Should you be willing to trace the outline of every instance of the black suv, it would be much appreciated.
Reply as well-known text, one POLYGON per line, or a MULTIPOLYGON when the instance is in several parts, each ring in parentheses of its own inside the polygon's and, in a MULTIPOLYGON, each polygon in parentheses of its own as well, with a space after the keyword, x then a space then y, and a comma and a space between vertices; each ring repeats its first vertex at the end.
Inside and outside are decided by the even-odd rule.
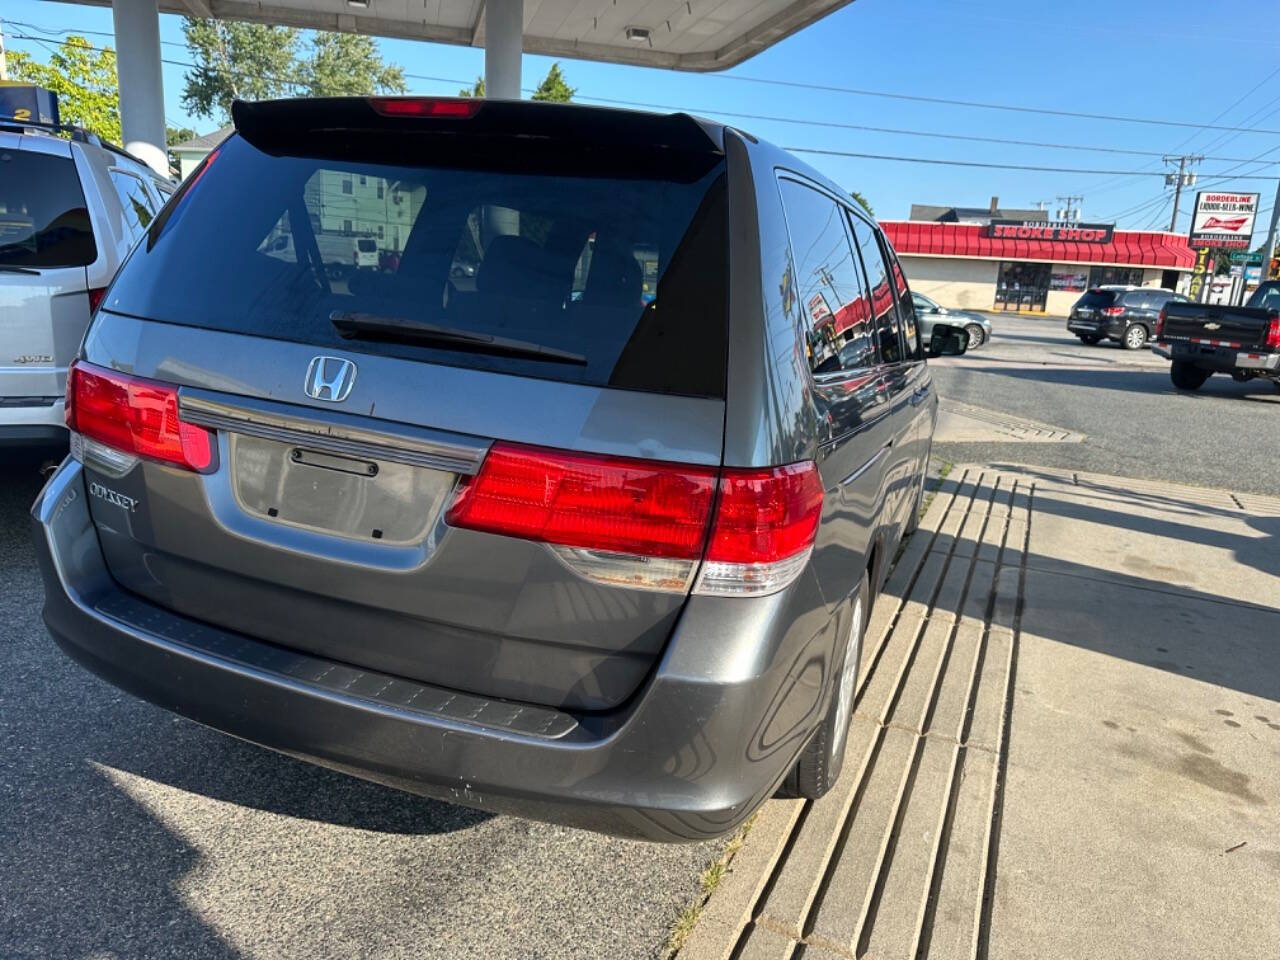
POLYGON ((1072 308, 1067 325, 1068 330, 1078 336, 1083 343, 1093 345, 1106 338, 1122 344, 1126 349, 1137 350, 1143 348, 1154 334, 1161 309, 1169 302, 1189 302, 1187 297, 1167 289, 1125 286, 1100 286, 1087 291, 1072 308))

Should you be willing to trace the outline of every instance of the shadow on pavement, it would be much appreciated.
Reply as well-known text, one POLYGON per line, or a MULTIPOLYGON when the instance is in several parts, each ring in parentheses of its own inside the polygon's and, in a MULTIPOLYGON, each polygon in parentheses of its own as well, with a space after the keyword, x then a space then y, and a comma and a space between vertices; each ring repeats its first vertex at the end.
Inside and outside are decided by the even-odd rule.
POLYGON ((28 541, 28 507, 40 488, 40 456, 15 455, 0 461, 0 645, 7 661, 0 677, 0 956, 7 958, 191 957, 236 958, 242 956, 183 896, 184 882, 204 864, 201 852, 147 805, 153 783, 281 816, 388 834, 437 834, 469 829, 491 815, 396 791, 266 751, 180 719, 115 690, 68 660, 47 636, 40 620, 41 582, 28 541))
POLYGON ((1227 551, 1235 561, 1271 579, 1273 588, 1249 602, 1159 579, 1160 569, 1178 572, 1176 553, 1146 558, 1153 571, 1148 575, 1104 569, 1049 554, 1030 552, 1026 560, 1029 584, 1025 597, 1024 624, 1031 620, 1040 636, 1274 701, 1280 699, 1280 516, 1261 516, 1156 494, 1100 485, 1085 479, 1067 488, 1085 497, 1095 493, 1098 499, 1088 503, 1056 496, 1049 484, 1071 484, 1070 480, 1022 466, 998 465, 994 467, 1038 479, 1030 519, 1031 547, 1036 550, 1036 519, 1049 514, 1098 528, 1104 548, 1107 528, 1165 538, 1178 543, 1192 543, 1227 551), (1132 504, 1170 510, 1180 508, 1187 519, 1135 515, 1132 510, 1108 508, 1106 498, 1124 494, 1132 504), (1249 527, 1248 535, 1195 523, 1195 513, 1220 517, 1249 527), (1046 577, 1058 580, 1054 590, 1035 589, 1046 577), (1078 589, 1058 589, 1075 581, 1078 589))

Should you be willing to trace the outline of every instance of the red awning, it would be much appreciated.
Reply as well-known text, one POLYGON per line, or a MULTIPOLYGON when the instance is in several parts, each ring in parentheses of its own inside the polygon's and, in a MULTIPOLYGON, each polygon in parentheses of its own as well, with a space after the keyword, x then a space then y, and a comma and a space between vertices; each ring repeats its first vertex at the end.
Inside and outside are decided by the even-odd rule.
POLYGON ((986 225, 920 221, 879 221, 897 253, 902 255, 949 256, 1024 261, 1030 260, 1066 263, 1101 263, 1191 270, 1195 262, 1195 253, 1189 248, 1185 237, 1158 231, 1115 231, 1110 243, 1088 243, 1052 240, 1030 240, 989 237, 986 225))

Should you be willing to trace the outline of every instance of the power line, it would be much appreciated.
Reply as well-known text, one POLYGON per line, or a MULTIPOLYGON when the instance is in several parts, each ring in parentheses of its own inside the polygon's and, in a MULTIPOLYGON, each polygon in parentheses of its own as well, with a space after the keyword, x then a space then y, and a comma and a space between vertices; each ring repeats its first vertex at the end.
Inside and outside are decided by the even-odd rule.
MULTIPOLYGON (((1012 164, 933 158, 926 158, 790 146, 782 148, 791 152, 877 160, 882 160, 939 165, 1076 174, 1145 177, 1155 176, 1164 177, 1164 171, 1126 170, 1104 170, 1081 168, 1012 164)), ((1279 181, 1280 177, 1272 177, 1248 175, 1228 178, 1279 181)))
POLYGON ((1045 115, 1071 118, 1110 121, 1206 130, 1216 130, 1233 132, 1280 135, 1280 130, 1269 130, 1182 121, 1028 107, 1017 105, 903 94, 827 85, 725 74, 707 73, 708 77, 804 89, 907 101, 1045 115))
MULTIPOLYGON (((1032 107, 1003 103, 923 96, 821 84, 728 74, 706 74, 711 78, 791 88, 941 105, 1082 119, 1141 124, 1200 130, 1213 130, 1237 133, 1280 135, 1280 130, 1260 129, 1211 123, 1206 124, 1183 121, 1032 107)), ((405 77, 453 83, 466 81, 447 78, 426 77, 406 73, 405 77)), ((29 24, 22 24, 30 29, 38 29, 29 24)), ((103 32, 95 31, 99 35, 107 35, 103 32)))

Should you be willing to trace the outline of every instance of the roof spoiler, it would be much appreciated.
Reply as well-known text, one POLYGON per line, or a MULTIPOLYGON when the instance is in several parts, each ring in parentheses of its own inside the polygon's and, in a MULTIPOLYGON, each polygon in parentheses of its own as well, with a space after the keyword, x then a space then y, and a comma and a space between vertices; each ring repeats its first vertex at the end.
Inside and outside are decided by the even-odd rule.
POLYGON ((461 135, 480 138, 520 138, 527 141, 581 142, 620 147, 662 148, 686 153, 723 154, 723 127, 682 113, 660 114, 592 106, 526 101, 492 100, 469 101, 465 98, 409 97, 343 97, 335 98, 303 98, 250 102, 236 99, 230 112, 237 132, 252 145, 270 153, 290 154, 300 142, 330 135, 369 134, 461 135))

